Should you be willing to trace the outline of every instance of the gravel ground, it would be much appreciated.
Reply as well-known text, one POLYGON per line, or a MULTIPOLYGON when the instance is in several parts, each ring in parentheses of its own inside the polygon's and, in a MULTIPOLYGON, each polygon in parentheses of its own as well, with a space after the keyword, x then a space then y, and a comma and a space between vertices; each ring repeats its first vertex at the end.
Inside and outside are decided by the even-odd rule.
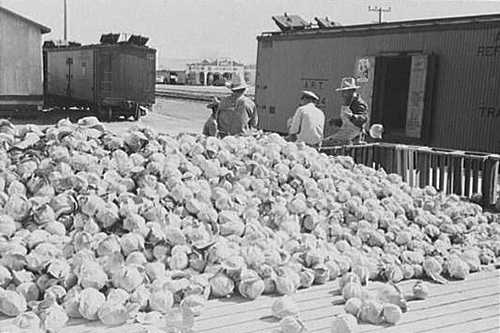
MULTIPOLYGON (((152 112, 145 116, 138 121, 126 120, 122 120, 105 123, 105 127, 117 133, 123 133, 130 127, 137 124, 148 126, 159 132, 175 135, 182 132, 195 133, 200 133, 204 123, 210 114, 210 110, 205 107, 206 103, 180 100, 157 98, 152 112)), ((69 111, 65 112, 54 112, 42 113, 38 116, 34 117, 19 119, 10 119, 15 124, 55 125, 60 119, 67 118, 74 122, 83 117, 94 115, 90 113, 79 111, 69 111)))

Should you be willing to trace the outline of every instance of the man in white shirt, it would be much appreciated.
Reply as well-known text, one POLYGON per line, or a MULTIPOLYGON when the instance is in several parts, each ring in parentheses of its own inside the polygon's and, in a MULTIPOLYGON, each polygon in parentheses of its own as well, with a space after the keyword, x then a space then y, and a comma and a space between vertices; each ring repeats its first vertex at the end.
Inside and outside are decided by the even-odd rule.
POLYGON ((319 100, 318 96, 312 92, 308 91, 302 91, 300 103, 301 106, 297 109, 291 121, 289 129, 289 133, 287 140, 292 141, 303 142, 311 146, 319 147, 323 139, 323 135, 325 119, 323 111, 317 108, 316 104, 319 100))

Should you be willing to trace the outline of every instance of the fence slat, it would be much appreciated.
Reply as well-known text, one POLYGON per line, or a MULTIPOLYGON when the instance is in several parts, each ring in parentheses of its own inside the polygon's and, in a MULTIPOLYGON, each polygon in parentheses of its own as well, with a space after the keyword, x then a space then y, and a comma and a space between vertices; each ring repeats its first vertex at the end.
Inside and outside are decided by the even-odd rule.
POLYGON ((381 147, 378 145, 374 145, 373 148, 373 163, 375 168, 377 169, 381 167, 381 162, 380 164, 381 158, 381 147))
POLYGON ((471 196, 471 183, 470 185, 471 179, 472 164, 469 157, 465 156, 464 159, 464 196, 469 197, 471 196))
POLYGON ((460 195, 462 195, 462 190, 463 184, 462 173, 463 163, 464 153, 459 151, 452 153, 451 156, 453 160, 452 168, 453 178, 453 193, 460 195))
POLYGON ((447 154, 447 159, 446 178, 446 185, 447 193, 451 194, 453 191, 454 177, 454 173, 453 173, 455 161, 453 157, 449 154, 447 154))
POLYGON ((431 162, 431 156, 428 149, 421 147, 423 148, 418 148, 417 153, 416 160, 417 158, 418 181, 419 187, 423 188, 428 185, 430 180, 431 162))
POLYGON ((438 155, 439 159, 439 190, 442 191, 446 191, 445 185, 446 159, 446 155, 442 154, 443 155, 438 155))
POLYGON ((479 173, 481 166, 481 161, 478 159, 474 159, 472 162, 473 167, 472 172, 473 183, 472 184, 472 194, 474 194, 478 193, 479 189, 479 173))
POLYGON ((483 172, 482 185, 483 200, 485 205, 494 205, 497 199, 498 177, 500 159, 500 155, 490 155, 485 161, 483 172))
POLYGON ((416 164, 416 152, 414 149, 410 147, 409 152, 409 157, 408 161, 409 167, 409 173, 410 185, 413 186, 417 186, 418 182, 416 178, 417 171, 416 164))
POLYGON ((388 165, 390 169, 390 173, 394 173, 398 171, 396 171, 395 162, 395 148, 393 147, 388 147, 387 153, 388 161, 388 165))
POLYGON ((440 187, 438 185, 438 158, 436 154, 430 153, 431 160, 432 176, 432 180, 431 185, 436 188, 440 187))
POLYGON ((370 167, 375 167, 373 166, 374 162, 374 152, 375 148, 372 144, 371 146, 367 147, 367 165, 370 167))
POLYGON ((410 152, 407 147, 403 147, 402 149, 401 147, 401 157, 402 161, 401 165, 402 171, 405 176, 405 181, 412 186, 411 181, 411 177, 410 172, 411 168, 410 163, 410 152))

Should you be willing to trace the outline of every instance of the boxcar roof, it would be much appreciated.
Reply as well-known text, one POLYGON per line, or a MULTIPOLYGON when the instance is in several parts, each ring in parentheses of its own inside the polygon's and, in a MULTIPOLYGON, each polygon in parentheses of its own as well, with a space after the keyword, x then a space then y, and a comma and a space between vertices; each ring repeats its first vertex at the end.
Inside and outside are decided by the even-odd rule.
POLYGON ((383 34, 387 33, 438 30, 451 30, 459 28, 463 29, 491 27, 500 27, 500 14, 496 14, 469 16, 441 18, 401 21, 341 26, 336 26, 328 28, 322 28, 316 27, 302 30, 290 31, 286 31, 264 32, 256 38, 259 40, 264 39, 274 39, 273 37, 280 39, 302 37, 307 38, 326 35, 331 36, 339 36, 367 34, 383 34))
POLYGON ((54 52, 58 52, 71 51, 85 49, 113 48, 131 48, 143 50, 150 52, 156 52, 156 49, 146 46, 140 46, 128 43, 121 43, 110 44, 102 44, 76 45, 48 47, 44 48, 44 51, 54 52))
POLYGON ((0 11, 3 11, 12 16, 19 18, 28 23, 36 26, 39 28, 40 28, 41 33, 43 34, 51 32, 51 29, 43 25, 25 17, 8 9, 4 7, 0 6, 0 11))

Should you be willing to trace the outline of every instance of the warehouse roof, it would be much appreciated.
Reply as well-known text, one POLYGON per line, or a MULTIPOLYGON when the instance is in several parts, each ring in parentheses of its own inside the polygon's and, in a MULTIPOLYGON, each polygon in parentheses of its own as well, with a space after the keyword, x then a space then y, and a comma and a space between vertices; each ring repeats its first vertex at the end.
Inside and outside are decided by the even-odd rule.
POLYGON ((43 25, 25 17, 10 10, 4 7, 0 6, 0 11, 3 11, 10 15, 18 18, 30 24, 37 26, 40 30, 42 34, 51 32, 51 29, 43 25))
POLYGON ((461 26, 478 26, 488 24, 500 25, 500 14, 491 14, 487 15, 483 15, 456 17, 428 19, 388 22, 343 26, 336 26, 324 28, 314 27, 301 30, 265 32, 258 36, 258 39, 274 36, 303 36, 327 34, 366 33, 378 33, 391 32, 395 30, 415 31, 418 30, 452 29, 461 26))

